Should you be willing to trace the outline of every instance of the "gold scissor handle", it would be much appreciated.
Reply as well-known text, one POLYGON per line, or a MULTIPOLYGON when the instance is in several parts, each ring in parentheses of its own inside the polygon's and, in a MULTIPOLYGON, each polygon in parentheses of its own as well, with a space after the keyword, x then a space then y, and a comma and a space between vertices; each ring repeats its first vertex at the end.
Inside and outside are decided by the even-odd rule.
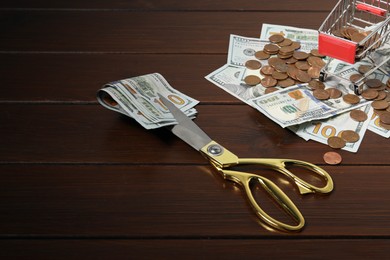
POLYGON ((301 213, 295 205, 285 193, 274 183, 265 177, 249 173, 237 171, 229 170, 225 170, 220 168, 216 168, 222 173, 224 178, 231 180, 239 184, 243 187, 253 209, 258 217, 270 226, 278 230, 285 231, 299 231, 305 226, 305 221, 301 213), (290 225, 277 220, 266 213, 259 205, 253 195, 251 187, 253 181, 257 181, 264 190, 268 192, 275 201, 281 206, 283 210, 291 216, 298 223, 295 225, 290 225))
POLYGON ((200 150, 210 161, 213 166, 222 174, 225 179, 231 180, 241 185, 244 189, 252 206, 255 211, 257 216, 270 226, 276 229, 284 231, 298 231, 303 228, 305 221, 301 213, 287 195, 274 183, 270 180, 262 176, 255 174, 225 169, 233 166, 243 164, 248 164, 261 165, 275 170, 294 180, 298 187, 301 194, 316 192, 323 193, 328 193, 333 190, 333 181, 329 174, 321 168, 313 164, 302 161, 290 159, 249 159, 239 158, 234 154, 223 147, 214 141, 211 141, 200 150), (258 182, 282 208, 286 212, 298 223, 295 225, 290 225, 279 221, 273 218, 264 211, 258 204, 253 195, 251 188, 251 183, 256 179, 258 182), (325 187, 317 187, 305 181, 298 177, 286 168, 286 164, 289 164, 307 169, 317 174, 321 177, 325 179, 326 183, 325 187))
POLYGON ((276 159, 250 158, 248 159, 244 158, 242 159, 238 159, 238 164, 253 164, 262 165, 273 169, 279 172, 292 179, 297 185, 299 189, 300 194, 313 193, 328 193, 332 191, 334 186, 333 181, 329 174, 325 170, 318 166, 307 162, 298 160, 290 159, 276 159), (318 187, 303 180, 288 170, 286 163, 292 166, 296 166, 307 169, 323 178, 326 182, 325 186, 321 187, 318 187))

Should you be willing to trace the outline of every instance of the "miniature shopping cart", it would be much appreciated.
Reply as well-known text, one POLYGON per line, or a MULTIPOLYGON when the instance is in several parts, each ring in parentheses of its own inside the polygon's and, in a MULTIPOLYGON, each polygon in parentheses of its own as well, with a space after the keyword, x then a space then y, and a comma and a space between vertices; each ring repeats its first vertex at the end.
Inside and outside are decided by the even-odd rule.
POLYGON ((390 57, 383 58, 379 63, 374 60, 371 55, 375 50, 381 47, 389 40, 390 32, 390 16, 389 12, 390 8, 389 0, 385 1, 381 0, 364 0, 360 1, 352 0, 340 0, 325 20, 319 29, 319 52, 324 55, 330 57, 330 60, 322 70, 320 74, 320 80, 324 82, 329 75, 335 76, 328 71, 329 64, 333 58, 352 64, 366 58, 372 63, 371 69, 365 73, 362 78, 352 83, 355 94, 361 94, 365 80, 370 74, 379 69, 386 74, 389 74, 381 69, 382 65, 388 61, 390 57), (354 37, 351 34, 355 35, 356 30, 361 34, 354 37))

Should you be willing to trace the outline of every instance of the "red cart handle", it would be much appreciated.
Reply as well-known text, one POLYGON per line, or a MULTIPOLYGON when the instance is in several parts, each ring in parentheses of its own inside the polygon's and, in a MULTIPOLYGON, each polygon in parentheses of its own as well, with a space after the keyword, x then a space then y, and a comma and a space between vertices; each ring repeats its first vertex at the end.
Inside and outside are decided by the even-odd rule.
POLYGON ((380 16, 385 16, 387 12, 387 10, 381 8, 366 4, 362 3, 360 3, 356 5, 356 9, 362 11, 370 12, 371 13, 380 16))

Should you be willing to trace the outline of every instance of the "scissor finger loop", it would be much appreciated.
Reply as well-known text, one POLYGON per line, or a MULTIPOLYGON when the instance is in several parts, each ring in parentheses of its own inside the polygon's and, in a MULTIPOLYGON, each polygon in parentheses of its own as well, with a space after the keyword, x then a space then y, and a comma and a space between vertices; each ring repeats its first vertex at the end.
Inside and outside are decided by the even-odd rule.
POLYGON ((260 159, 239 159, 239 164, 256 164, 265 166, 273 169, 283 174, 293 180, 297 185, 301 194, 312 193, 330 193, 333 189, 333 183, 332 179, 328 173, 322 168, 310 163, 303 161, 291 159, 274 159, 262 158, 260 159), (290 166, 295 166, 309 170, 314 173, 320 176, 326 182, 325 186, 321 187, 316 186, 303 180, 287 169, 287 164, 290 166))

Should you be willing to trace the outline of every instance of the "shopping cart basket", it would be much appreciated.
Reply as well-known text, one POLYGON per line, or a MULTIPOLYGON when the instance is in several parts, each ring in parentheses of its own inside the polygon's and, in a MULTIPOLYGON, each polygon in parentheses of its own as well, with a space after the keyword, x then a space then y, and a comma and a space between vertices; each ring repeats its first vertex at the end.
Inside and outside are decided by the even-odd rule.
POLYGON ((354 93, 359 94, 362 92, 365 79, 372 73, 377 70, 390 59, 390 57, 386 57, 378 63, 370 55, 377 49, 383 46, 389 40, 390 32, 390 16, 389 12, 390 8, 389 0, 385 1, 381 0, 365 0, 361 1, 351 0, 340 0, 325 20, 319 29, 319 52, 331 58, 321 71, 320 76, 320 81, 325 81, 329 75, 335 76, 328 71, 328 66, 333 58, 352 64, 366 57, 372 64, 372 69, 365 73, 363 77, 353 83, 354 93))

